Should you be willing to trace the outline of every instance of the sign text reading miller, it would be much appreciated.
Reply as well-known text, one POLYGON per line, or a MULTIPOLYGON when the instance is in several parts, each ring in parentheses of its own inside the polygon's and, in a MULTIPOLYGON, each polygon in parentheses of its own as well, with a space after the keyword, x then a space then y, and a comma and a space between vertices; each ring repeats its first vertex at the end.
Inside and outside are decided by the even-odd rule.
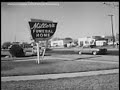
POLYGON ((56 30, 57 23, 53 22, 29 22, 31 33, 32 36, 34 40, 39 38, 40 39, 47 39, 51 37, 51 35, 52 37, 56 30))

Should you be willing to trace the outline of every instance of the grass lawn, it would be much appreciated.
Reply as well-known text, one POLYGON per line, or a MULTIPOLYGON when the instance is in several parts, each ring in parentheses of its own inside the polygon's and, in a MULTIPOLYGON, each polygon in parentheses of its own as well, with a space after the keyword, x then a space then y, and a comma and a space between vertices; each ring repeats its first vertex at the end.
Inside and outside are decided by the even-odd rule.
POLYGON ((119 68, 119 65, 117 64, 109 64, 102 62, 104 63, 94 62, 89 62, 74 60, 76 61, 64 61, 60 59, 47 59, 45 60, 44 60, 39 64, 36 63, 36 61, 29 61, 15 62, 9 61, 5 62, 1 62, 1 76, 12 76, 27 75, 34 75, 49 74, 61 73, 76 72, 88 71, 99 70, 110 69, 114 69, 119 68))
POLYGON ((1 90, 119 90, 119 74, 111 74, 107 75, 102 75, 94 76, 82 77, 68 78, 51 80, 34 80, 28 81, 30 80, 26 81, 13 81, 5 82, 1 82, 1 90))

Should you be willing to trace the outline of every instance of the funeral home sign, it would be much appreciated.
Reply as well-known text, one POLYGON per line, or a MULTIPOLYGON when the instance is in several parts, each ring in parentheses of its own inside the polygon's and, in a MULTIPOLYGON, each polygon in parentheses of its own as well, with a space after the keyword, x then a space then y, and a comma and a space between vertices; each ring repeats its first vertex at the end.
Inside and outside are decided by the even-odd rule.
POLYGON ((31 22, 33 21, 29 22, 31 33, 33 39, 37 41, 41 40, 45 40, 51 38, 54 34, 56 30, 57 23, 55 22, 31 22))

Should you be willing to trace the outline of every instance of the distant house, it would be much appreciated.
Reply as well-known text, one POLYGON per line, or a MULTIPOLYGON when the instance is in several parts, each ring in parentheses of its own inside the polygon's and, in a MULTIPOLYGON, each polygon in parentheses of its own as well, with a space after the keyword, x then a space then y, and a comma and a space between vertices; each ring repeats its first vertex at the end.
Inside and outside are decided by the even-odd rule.
POLYGON ((95 41, 95 45, 98 46, 103 46, 107 45, 108 41, 107 43, 107 39, 102 38, 100 39, 96 39, 95 41))
POLYGON ((73 45, 73 40, 70 38, 67 38, 63 39, 58 39, 54 40, 54 38, 51 42, 51 47, 69 47, 73 45))
POLYGON ((107 45, 108 41, 108 40, 104 38, 106 37, 99 36, 92 36, 95 40, 95 45, 98 46, 103 46, 107 45))
POLYGON ((85 37, 83 38, 78 38, 78 46, 81 46, 79 47, 89 45, 94 45, 95 39, 94 39, 90 37, 85 37))
POLYGON ((54 40, 56 41, 51 41, 51 47, 63 47, 64 45, 64 40, 54 40))
POLYGON ((112 38, 114 37, 112 36, 105 36, 105 39, 107 39, 108 45, 112 45, 113 43, 113 39, 114 41, 116 40, 112 38))
POLYGON ((101 36, 92 36, 90 37, 78 38, 78 45, 81 46, 91 45, 102 46, 107 45, 107 39, 106 39, 101 36))
POLYGON ((113 42, 113 36, 105 36, 105 40, 106 38, 108 42, 113 42))
POLYGON ((67 38, 64 39, 64 46, 67 47, 71 47, 73 45, 73 41, 72 38, 67 37, 67 38))

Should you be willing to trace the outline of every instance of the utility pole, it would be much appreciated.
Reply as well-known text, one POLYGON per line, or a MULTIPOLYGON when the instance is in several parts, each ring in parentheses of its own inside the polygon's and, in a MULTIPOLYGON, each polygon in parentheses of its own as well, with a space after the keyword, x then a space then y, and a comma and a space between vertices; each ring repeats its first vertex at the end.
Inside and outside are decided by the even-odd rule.
MULTIPOLYGON (((103 4, 112 8, 119 10, 119 2, 103 2, 103 4)), ((114 48, 115 36, 114 38, 113 25, 113 15, 107 15, 111 17, 112 32, 113 42, 113 46, 114 48)), ((118 13, 119 16, 119 11, 117 11, 118 13)), ((119 24, 119 19, 118 22, 119 24)), ((117 27, 119 28, 119 26, 117 27)), ((119 29, 118 30, 119 33, 119 29)))
POLYGON ((112 31, 113 43, 113 48, 114 46, 114 39, 115 41, 114 37, 113 26, 113 15, 107 15, 111 17, 111 23, 112 31))

